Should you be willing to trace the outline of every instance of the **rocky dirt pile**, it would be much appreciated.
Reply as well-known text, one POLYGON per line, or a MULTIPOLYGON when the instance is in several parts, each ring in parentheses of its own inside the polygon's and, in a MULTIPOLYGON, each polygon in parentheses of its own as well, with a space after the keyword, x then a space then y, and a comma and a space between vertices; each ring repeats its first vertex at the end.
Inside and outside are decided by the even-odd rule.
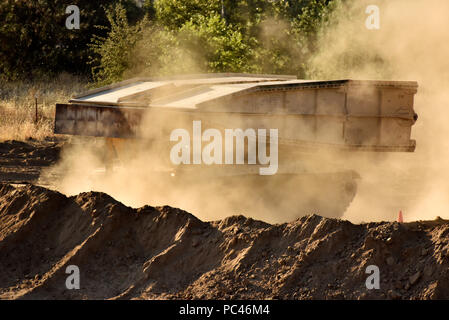
POLYGON ((0 298, 11 299, 23 298, 66 299, 148 298, 167 299, 357 299, 426 299, 449 298, 449 221, 440 220, 400 224, 387 222, 356 225, 346 221, 324 218, 316 215, 306 216, 290 223, 273 225, 241 216, 233 216, 220 221, 204 222, 184 211, 169 207, 144 207, 135 209, 125 206, 104 193, 90 192, 69 198, 57 192, 31 185, 18 187, 0 183, 0 298), (70 265, 79 266, 81 289, 68 291, 65 284, 67 278, 66 269, 70 265), (368 290, 364 284, 368 276, 365 272, 368 265, 378 265, 380 272, 380 289, 368 290))

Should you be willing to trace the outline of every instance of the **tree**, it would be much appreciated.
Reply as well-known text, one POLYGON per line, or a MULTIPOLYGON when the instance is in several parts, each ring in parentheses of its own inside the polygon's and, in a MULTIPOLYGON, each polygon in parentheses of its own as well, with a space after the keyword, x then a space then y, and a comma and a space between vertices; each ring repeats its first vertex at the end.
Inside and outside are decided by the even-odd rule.
MULTIPOLYGON (((87 63, 89 54, 88 44, 95 33, 101 36, 105 34, 105 30, 98 30, 95 25, 107 25, 107 19, 104 11, 95 1, 85 0, 74 0, 69 3, 79 6, 80 12, 80 29, 69 30, 65 27, 67 1, 57 0, 37 0, 33 1, 21 0, 2 0, 0 4, 0 71, 1 77, 8 79, 32 78, 55 74, 64 71, 77 74, 85 74, 90 71, 90 67, 87 63)), ((137 8, 132 0, 121 0, 129 9, 130 18, 137 20, 141 19, 137 8)), ((103 0, 103 5, 109 5, 118 2, 120 0, 103 0)))
POLYGON ((141 20, 138 24, 131 26, 128 22, 127 12, 124 6, 120 2, 114 6, 105 9, 107 19, 110 25, 107 35, 103 37, 96 35, 93 38, 93 42, 89 45, 93 53, 89 62, 92 66, 92 73, 94 81, 99 85, 103 85, 122 80, 124 72, 130 67, 132 58, 131 54, 137 42, 141 37, 141 32, 146 23, 146 19, 141 20))
POLYGON ((224 19, 219 14, 213 14, 208 17, 200 16, 192 17, 190 21, 184 24, 180 31, 181 46, 188 49, 197 60, 203 62, 202 69, 208 72, 242 72, 249 71, 248 61, 251 54, 251 50, 247 43, 244 42, 244 37, 238 28, 230 24, 226 24, 224 19))
POLYGON ((208 16, 219 13, 221 10, 221 0, 158 0, 154 2, 154 6, 156 19, 160 24, 172 30, 178 30, 186 23, 192 20, 192 18, 199 16, 208 16))

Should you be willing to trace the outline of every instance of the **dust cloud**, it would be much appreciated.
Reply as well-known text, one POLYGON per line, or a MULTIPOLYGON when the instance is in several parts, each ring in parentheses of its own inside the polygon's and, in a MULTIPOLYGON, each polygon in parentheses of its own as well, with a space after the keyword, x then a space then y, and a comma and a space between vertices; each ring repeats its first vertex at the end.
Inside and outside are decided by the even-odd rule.
MULTIPOLYGON (((357 171, 361 177, 358 183, 357 195, 343 217, 355 223, 396 219, 400 209, 403 213, 405 221, 433 219, 437 216, 449 218, 449 143, 446 139, 449 135, 446 118, 448 95, 446 90, 449 80, 449 20, 449 2, 442 0, 397 0, 393 1, 358 1, 348 2, 337 9, 329 23, 321 32, 318 41, 319 52, 310 62, 310 79, 366 79, 418 81, 419 86, 414 105, 419 118, 412 130, 412 138, 418 140, 415 153, 364 153, 356 156, 348 155, 325 154, 328 165, 325 170, 340 169, 337 165, 343 162, 343 167, 357 171), (369 30, 364 26, 367 15, 364 11, 368 5, 378 5, 380 12, 380 30, 369 30)), ((104 172, 100 151, 103 139, 89 144, 84 140, 64 151, 61 162, 50 170, 64 172, 63 178, 58 181, 56 189, 69 195, 91 190, 105 192, 127 205, 136 207, 148 204, 180 207, 193 213, 203 220, 213 220, 240 213, 250 215, 247 210, 258 213, 255 217, 272 223, 291 220, 296 217, 282 215, 284 211, 295 204, 274 202, 271 215, 267 213, 267 204, 274 199, 264 199, 263 193, 254 208, 245 208, 244 202, 248 194, 238 183, 229 179, 228 184, 218 186, 206 175, 179 185, 176 179, 169 180, 174 174, 168 160, 160 155, 169 155, 167 147, 170 128, 189 128, 192 123, 190 118, 177 117, 175 123, 173 118, 149 112, 143 126, 145 139, 130 142, 117 149, 122 156, 120 163, 114 167, 113 173, 104 172), (242 208, 241 212, 235 211, 236 203, 242 208), (212 190, 219 193, 210 197, 212 190)), ((300 192, 315 193, 324 192, 321 185, 313 186, 306 180, 300 192)), ((278 186, 291 194, 292 199, 300 198, 283 183, 278 186)), ((298 191, 297 181, 291 181, 289 186, 298 191)), ((298 216, 306 214, 321 212, 301 212, 298 216)), ((329 199, 331 203, 341 199, 329 199)))
POLYGON ((336 12, 329 27, 323 31, 320 40, 321 52, 314 57, 312 63, 313 76, 323 78, 336 78, 409 80, 418 81, 419 86, 414 105, 419 118, 412 130, 412 138, 417 139, 417 148, 413 154, 391 154, 381 163, 360 172, 362 178, 357 196, 344 218, 357 222, 363 221, 392 220, 396 218, 399 210, 404 211, 404 220, 433 219, 438 215, 442 217, 449 217, 449 193, 448 142, 449 130, 444 116, 447 112, 449 68, 449 21, 447 16, 449 12, 449 2, 442 0, 397 0, 393 1, 353 1, 341 6, 336 12), (368 5, 377 5, 379 9, 380 29, 369 30, 364 26, 368 15, 365 10, 368 5))
MULTIPOLYGON (((111 171, 105 170, 106 147, 106 140, 80 137, 73 137, 69 146, 63 149, 60 162, 43 175, 51 174, 60 178, 53 179, 55 189, 68 195, 75 195, 81 192, 94 191, 104 192, 127 205, 134 207, 139 207, 149 204, 155 206, 169 205, 187 210, 203 220, 218 220, 228 216, 241 214, 266 221, 278 223, 293 220, 306 214, 318 213, 328 216, 337 216, 333 211, 336 202, 341 200, 337 194, 332 194, 335 188, 343 188, 343 184, 334 173, 329 161, 323 162, 330 165, 325 168, 316 168, 316 154, 307 159, 305 154, 293 155, 287 159, 280 159, 290 164, 295 157, 301 159, 301 167, 308 165, 306 172, 320 172, 318 176, 311 174, 290 175, 292 168, 281 165, 277 174, 270 176, 259 176, 259 166, 251 165, 186 165, 176 166, 171 163, 170 150, 176 142, 170 143, 169 139, 171 131, 178 128, 186 129, 192 138, 192 121, 197 118, 186 113, 172 114, 149 109, 144 118, 141 125, 140 139, 112 139, 118 158, 110 165, 111 171), (321 201, 321 210, 316 209, 316 195, 324 196, 329 202, 321 201)), ((216 128, 220 131, 220 125, 226 128, 247 128, 242 119, 221 115, 219 119, 207 118, 202 120, 203 132, 207 128, 216 128)), ((342 201, 339 212, 344 211, 346 202, 342 201)), ((287 151, 280 149, 278 154, 282 157, 287 151)), ((203 147, 208 143, 203 142, 203 147)), ((320 157, 325 157, 324 152, 320 157)))

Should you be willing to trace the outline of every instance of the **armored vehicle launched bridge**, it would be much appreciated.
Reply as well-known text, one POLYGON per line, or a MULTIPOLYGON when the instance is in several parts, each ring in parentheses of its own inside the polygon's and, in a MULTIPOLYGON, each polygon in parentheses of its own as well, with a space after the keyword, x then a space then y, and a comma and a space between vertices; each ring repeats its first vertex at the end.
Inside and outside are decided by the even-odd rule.
POLYGON ((414 152, 416 142, 411 139, 411 129, 417 118, 413 108, 414 100, 418 85, 412 81, 336 80, 298 80, 295 76, 236 74, 217 74, 193 75, 159 79, 136 78, 90 91, 75 97, 67 103, 56 105, 55 133, 106 138, 108 147, 108 158, 115 154, 124 163, 130 151, 124 152, 123 142, 141 141, 147 139, 157 151, 154 156, 162 159, 169 169, 167 179, 175 179, 181 193, 183 188, 193 189, 200 183, 209 185, 203 201, 225 201, 234 211, 250 214, 255 211, 282 211, 282 215, 289 219, 309 213, 316 213, 326 216, 340 216, 354 197, 358 175, 345 161, 346 155, 358 152, 414 152), (194 120, 200 121, 204 129, 278 129, 279 169, 275 175, 259 176, 256 170, 262 164, 232 165, 173 165, 168 159, 170 152, 170 132, 177 128, 191 128, 194 120), (222 190, 235 186, 244 191, 224 197, 222 190))

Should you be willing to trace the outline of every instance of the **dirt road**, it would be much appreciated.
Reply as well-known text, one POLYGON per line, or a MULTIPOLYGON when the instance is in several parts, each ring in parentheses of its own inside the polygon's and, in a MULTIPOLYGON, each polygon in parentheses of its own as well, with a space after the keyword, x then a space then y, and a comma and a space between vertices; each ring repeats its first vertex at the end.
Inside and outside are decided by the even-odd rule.
MULTIPOLYGON (((53 140, 42 140, 44 141, 29 140, 26 142, 16 141, 12 140, 0 143, 0 182, 13 183, 13 184, 36 183, 43 169, 55 163, 58 159, 63 142, 55 139, 53 140)), ((45 185, 45 180, 41 183, 45 185)))

